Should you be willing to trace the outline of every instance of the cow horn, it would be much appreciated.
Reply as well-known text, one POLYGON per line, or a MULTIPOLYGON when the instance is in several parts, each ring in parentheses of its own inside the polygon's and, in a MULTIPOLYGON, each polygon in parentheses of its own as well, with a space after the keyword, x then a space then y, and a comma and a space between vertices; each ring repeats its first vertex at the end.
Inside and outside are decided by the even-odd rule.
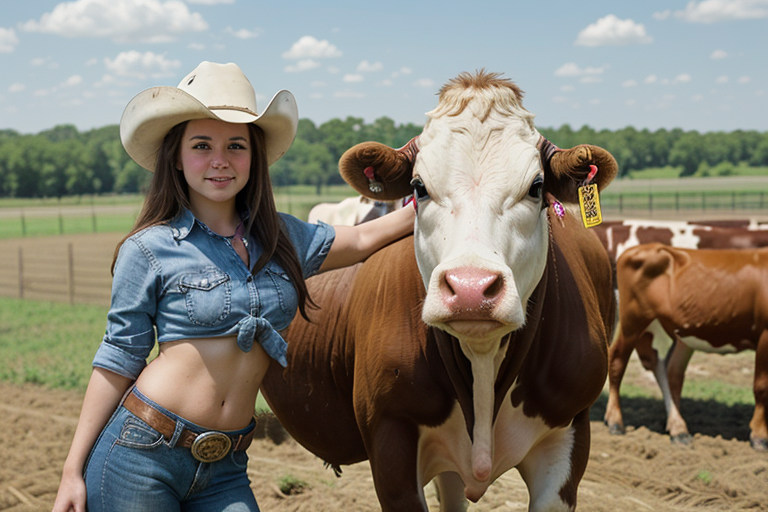
POLYGON ((363 196, 378 200, 395 200, 406 196, 412 193, 410 182, 412 178, 412 169, 419 150, 418 136, 412 139, 405 145, 397 150, 377 142, 364 142, 356 145, 346 151, 339 160, 339 169, 343 179, 359 193, 363 196))
POLYGON ((599 191, 603 189, 616 177, 618 170, 618 164, 610 152, 598 146, 584 144, 576 146, 570 149, 560 149, 542 136, 537 146, 540 153, 545 174, 545 188, 560 200, 568 202, 575 202, 578 197, 577 189, 587 178, 593 165, 597 167, 598 171, 592 182, 597 184, 599 191))

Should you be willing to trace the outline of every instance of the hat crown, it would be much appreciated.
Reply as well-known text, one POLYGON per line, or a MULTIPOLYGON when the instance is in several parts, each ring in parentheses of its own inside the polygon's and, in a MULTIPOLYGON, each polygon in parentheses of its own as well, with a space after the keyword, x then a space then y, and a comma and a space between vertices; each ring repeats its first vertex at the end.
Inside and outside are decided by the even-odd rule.
MULTIPOLYGON (((257 116, 256 98, 254 88, 242 71, 239 66, 233 63, 221 64, 204 61, 179 83, 178 88, 194 97, 210 110, 226 120, 227 114, 221 111, 233 110, 232 114, 237 115, 236 112, 241 112, 257 116)), ((236 122, 247 121, 238 119, 232 119, 236 122)))

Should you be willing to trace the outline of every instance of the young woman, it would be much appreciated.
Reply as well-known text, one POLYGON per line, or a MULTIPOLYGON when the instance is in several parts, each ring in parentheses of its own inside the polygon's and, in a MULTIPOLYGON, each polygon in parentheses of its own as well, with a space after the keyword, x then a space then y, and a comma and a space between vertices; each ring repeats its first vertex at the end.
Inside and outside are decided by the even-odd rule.
POLYGON ((254 405, 259 387, 271 358, 285 366, 286 343, 277 332, 287 327, 298 309, 303 316, 311 305, 304 279, 315 273, 359 262, 386 244, 413 231, 414 209, 404 208, 379 219, 354 227, 309 224, 276 211, 267 168, 286 152, 294 139, 298 118, 294 97, 281 90, 258 116, 254 90, 237 65, 203 62, 176 87, 156 87, 138 94, 127 106, 120 124, 121 141, 132 159, 155 174, 135 228, 119 245, 113 265, 113 292, 106 333, 92 363, 94 367, 55 503, 54 512, 105 511, 258 511, 246 472, 248 446, 252 437, 254 405), (156 339, 160 354, 145 364, 156 339))

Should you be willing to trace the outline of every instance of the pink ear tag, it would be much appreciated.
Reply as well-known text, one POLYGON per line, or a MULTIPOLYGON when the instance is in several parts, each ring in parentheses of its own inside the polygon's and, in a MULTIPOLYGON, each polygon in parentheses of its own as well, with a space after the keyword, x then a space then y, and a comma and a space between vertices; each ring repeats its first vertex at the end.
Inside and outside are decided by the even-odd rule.
POLYGON ((375 179, 374 172, 374 168, 371 166, 364 168, 363 172, 370 183, 368 187, 371 192, 375 194, 380 194, 383 190, 383 184, 375 179))

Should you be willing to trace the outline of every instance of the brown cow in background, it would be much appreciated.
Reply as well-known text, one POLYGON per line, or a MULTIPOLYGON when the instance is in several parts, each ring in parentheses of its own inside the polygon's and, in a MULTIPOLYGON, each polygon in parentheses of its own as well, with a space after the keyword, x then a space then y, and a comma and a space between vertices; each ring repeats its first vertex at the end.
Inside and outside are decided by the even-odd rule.
POLYGON ((679 249, 656 243, 632 247, 623 252, 617 261, 616 273, 619 295, 619 332, 611 351, 609 376, 610 392, 605 418, 610 428, 623 429, 618 389, 632 349, 643 347, 648 351, 651 341, 649 332, 663 332, 685 348, 670 365, 669 384, 670 397, 664 397, 674 403, 668 418, 667 428, 674 439, 689 436, 687 426, 679 412, 680 397, 685 369, 693 349, 724 354, 750 349, 756 351, 754 383, 755 409, 750 425, 750 442, 759 451, 768 451, 767 413, 768 409, 768 249, 696 250, 679 249))

